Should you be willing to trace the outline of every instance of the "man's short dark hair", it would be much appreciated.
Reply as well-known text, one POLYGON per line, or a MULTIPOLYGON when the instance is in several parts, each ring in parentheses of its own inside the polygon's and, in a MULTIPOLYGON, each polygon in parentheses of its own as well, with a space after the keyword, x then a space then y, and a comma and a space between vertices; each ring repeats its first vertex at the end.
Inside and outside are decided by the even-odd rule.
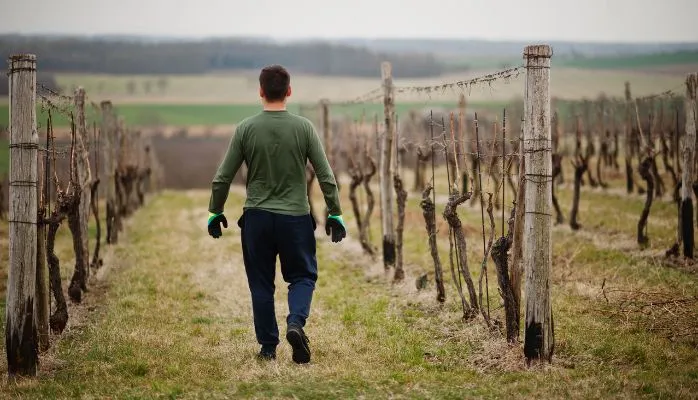
POLYGON ((287 70, 282 65, 272 65, 262 68, 259 78, 260 85, 266 99, 273 102, 283 100, 286 96, 290 83, 290 76, 287 70))

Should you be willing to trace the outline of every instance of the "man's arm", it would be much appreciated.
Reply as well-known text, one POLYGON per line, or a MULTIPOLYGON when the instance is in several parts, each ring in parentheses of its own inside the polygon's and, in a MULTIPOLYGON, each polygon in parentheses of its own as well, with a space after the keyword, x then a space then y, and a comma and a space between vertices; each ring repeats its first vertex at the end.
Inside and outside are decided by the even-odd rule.
POLYGON ((338 216, 342 214, 341 206, 340 206, 338 189, 334 174, 330 166, 323 147, 318 135, 311 123, 308 123, 309 135, 309 139, 308 158, 312 165, 319 183, 330 215, 338 216))
POLYGON ((212 181, 212 192, 209 204, 209 212, 213 214, 218 214, 222 213, 229 193, 230 186, 244 159, 242 144, 242 131, 237 128, 231 140, 229 146, 224 158, 220 164, 216 173, 212 181))

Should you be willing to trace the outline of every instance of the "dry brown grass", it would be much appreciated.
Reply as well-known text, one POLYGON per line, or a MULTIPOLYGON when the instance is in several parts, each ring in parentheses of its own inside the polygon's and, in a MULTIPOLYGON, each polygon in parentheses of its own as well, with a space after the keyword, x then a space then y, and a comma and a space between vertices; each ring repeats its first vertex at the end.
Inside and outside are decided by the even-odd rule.
MULTIPOLYGON (((417 290, 413 279, 431 269, 420 211, 411 194, 405 248, 407 280, 399 284, 391 284, 391 274, 384 274, 381 262, 361 256, 351 215, 345 217, 351 232, 347 241, 337 245, 328 242, 321 227, 317 230, 320 277, 307 330, 313 351, 313 363, 298 367, 291 362, 288 346, 282 342, 276 362, 260 363, 253 359, 257 349, 251 321, 250 298, 240 254, 239 230, 235 224, 242 202, 239 187, 231 195, 226 208, 230 227, 217 242, 204 232, 208 191, 165 192, 135 214, 121 245, 114 248, 115 262, 108 279, 110 287, 106 297, 86 325, 63 338, 55 348, 50 366, 43 368, 41 377, 16 387, 3 387, 2 396, 26 398, 122 397, 366 398, 528 398, 534 393, 545 398, 634 398, 646 396, 690 398, 698 386, 695 368, 698 350, 682 342, 673 343, 633 324, 618 324, 614 318, 595 311, 604 301, 597 296, 603 279, 614 286, 633 282, 636 288, 668 288, 675 291, 696 292, 691 280, 679 272, 637 260, 621 251, 597 248, 593 241, 556 227, 553 299, 556 328, 556 355, 552 366, 525 367, 520 346, 508 346, 500 334, 488 331, 480 320, 464 323, 449 276, 447 303, 438 305, 431 284, 427 290, 417 290)), ((286 312, 286 285, 277 277, 277 318, 282 322, 286 312)), ((479 208, 464 206, 461 214, 467 226, 479 226, 479 208)), ((479 232, 468 233, 470 260, 479 259, 479 232)), ((493 318, 503 318, 494 282, 490 278, 493 318)), ((439 232, 442 260, 446 260, 446 231, 439 232)), ((376 217, 372 237, 376 244, 379 229, 376 217)), ((470 262, 474 273, 480 261, 470 262)))

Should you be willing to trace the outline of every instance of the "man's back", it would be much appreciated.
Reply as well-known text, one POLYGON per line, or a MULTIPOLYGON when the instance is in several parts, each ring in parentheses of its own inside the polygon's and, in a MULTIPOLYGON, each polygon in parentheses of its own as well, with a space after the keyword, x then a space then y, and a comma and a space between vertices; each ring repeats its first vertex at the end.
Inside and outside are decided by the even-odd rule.
POLYGON ((247 194, 246 208, 255 208, 292 215, 303 215, 309 212, 307 196, 305 170, 311 141, 310 138, 314 133, 310 124, 306 119, 292 114, 286 111, 264 111, 244 121, 236 134, 241 134, 243 153, 248 168, 247 179, 247 194))
POLYGON ((291 95, 290 76, 283 66, 273 65, 262 69, 260 76, 260 93, 264 107, 262 112, 246 119, 238 126, 223 160, 218 169, 212 183, 212 193, 209 205, 208 233, 214 238, 222 237, 221 225, 227 229, 227 219, 222 213, 231 182, 244 160, 248 167, 247 184, 247 198, 242 216, 238 219, 245 269, 251 294, 256 338, 261 347, 257 357, 264 360, 275 359, 279 336, 274 299, 277 256, 280 262, 283 279, 288 283, 288 308, 286 338, 292 349, 292 360, 297 363, 309 363, 311 355, 308 340, 303 329, 307 320, 318 274, 314 231, 316 227, 309 209, 305 168, 308 161, 312 164, 326 202, 328 214, 325 221, 325 231, 335 244, 346 236, 346 229, 342 218, 336 181, 316 131, 309 120, 286 112, 286 98, 291 95))
POLYGON ((304 215, 309 213, 305 167, 309 160, 312 164, 328 203, 329 213, 340 214, 339 200, 336 194, 336 182, 312 123, 305 118, 296 115, 285 111, 263 111, 242 121, 237 128, 229 150, 214 179, 214 194, 210 208, 216 212, 220 212, 227 196, 228 187, 243 160, 248 167, 247 178, 247 197, 245 208, 259 209, 289 215, 304 215), (215 189, 216 183, 220 183, 220 190, 215 189))

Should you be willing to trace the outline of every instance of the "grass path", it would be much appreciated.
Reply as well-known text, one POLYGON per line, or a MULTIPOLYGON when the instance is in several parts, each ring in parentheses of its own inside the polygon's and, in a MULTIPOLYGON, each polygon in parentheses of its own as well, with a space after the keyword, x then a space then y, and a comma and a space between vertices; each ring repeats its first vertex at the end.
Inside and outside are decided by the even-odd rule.
MULTIPOLYGON (((640 281, 655 284, 644 276, 665 274, 688 292, 696 290, 681 273, 635 263, 620 252, 601 251, 591 242, 560 230, 556 239, 556 268, 553 291, 556 328, 556 361, 552 366, 527 369, 523 364, 520 349, 507 346, 502 339, 488 333, 480 321, 463 323, 452 285, 447 286, 449 299, 443 307, 436 304, 433 291, 417 291, 412 278, 431 265, 424 262, 426 242, 419 210, 412 205, 408 211, 408 226, 418 227, 407 232, 405 252, 409 279, 400 285, 389 285, 382 273, 382 266, 359 254, 354 226, 349 215, 350 237, 339 245, 330 244, 320 226, 317 232, 320 275, 307 330, 313 351, 313 363, 302 367, 292 363, 288 345, 282 340, 277 362, 265 363, 253 359, 257 349, 251 319, 250 297, 241 258, 239 232, 236 223, 243 197, 233 192, 226 206, 230 227, 217 242, 207 236, 204 225, 208 195, 205 191, 162 193, 132 217, 122 242, 113 248, 113 264, 106 277, 106 293, 86 322, 69 330, 43 360, 40 378, 1 388, 0 397, 13 398, 401 398, 526 398, 535 392, 545 398, 690 398, 698 389, 698 351, 691 344, 673 343, 637 328, 627 327, 592 311, 599 306, 592 296, 584 296, 581 289, 611 264, 614 278, 637 274, 640 281), (571 258, 565 267, 560 265, 564 258, 571 258)), ((286 287, 279 274, 277 281, 277 316, 283 333, 286 311, 286 287)), ((479 212, 465 212, 464 218, 469 225, 479 218, 479 212)), ((493 300, 493 313, 498 314, 497 301, 493 300)), ((491 279, 490 293, 497 292, 491 279)), ((476 253, 477 241, 469 246, 476 253)))

